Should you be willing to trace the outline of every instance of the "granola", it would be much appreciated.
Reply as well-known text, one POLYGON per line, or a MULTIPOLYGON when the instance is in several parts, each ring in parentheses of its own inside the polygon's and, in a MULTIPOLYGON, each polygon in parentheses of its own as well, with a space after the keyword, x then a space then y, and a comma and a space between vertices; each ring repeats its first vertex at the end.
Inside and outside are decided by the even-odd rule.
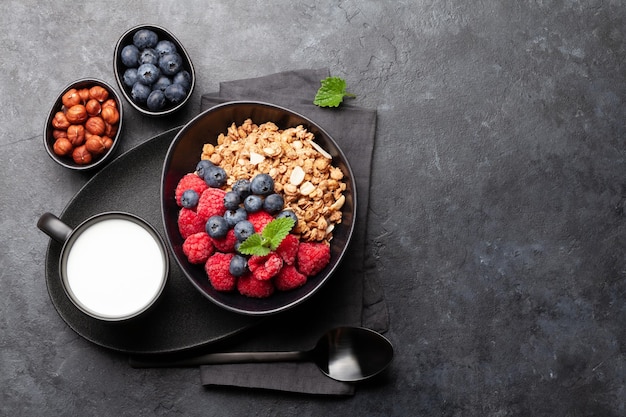
POLYGON ((332 157, 314 142, 314 135, 301 125, 282 130, 270 121, 257 126, 250 118, 238 127, 234 122, 225 133, 218 135, 217 145, 208 143, 203 146, 201 159, 207 159, 223 168, 228 174, 227 186, 228 190, 237 179, 250 179, 260 173, 267 173, 274 179, 276 192, 282 193, 285 201, 285 208, 293 210, 299 219, 294 231, 304 241, 331 241, 333 228, 342 221, 342 207, 345 201, 346 184, 343 180, 344 175, 341 169, 332 165, 332 157))

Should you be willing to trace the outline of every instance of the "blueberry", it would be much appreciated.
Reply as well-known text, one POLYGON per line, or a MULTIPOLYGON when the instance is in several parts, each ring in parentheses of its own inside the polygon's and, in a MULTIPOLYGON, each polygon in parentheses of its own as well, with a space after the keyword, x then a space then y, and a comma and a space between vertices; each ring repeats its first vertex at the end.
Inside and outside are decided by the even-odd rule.
POLYGON ((229 225, 223 216, 215 215, 209 218, 206 222, 205 229, 208 235, 213 238, 223 238, 227 233, 229 229, 229 225))
POLYGON ((279 213, 276 216, 277 220, 279 218, 285 218, 285 217, 293 219, 294 223, 294 228, 296 224, 297 226, 298 220, 298 218, 296 214, 291 210, 284 210, 279 213))
POLYGON ((149 64, 143 64, 139 66, 138 70, 138 81, 146 85, 151 85, 161 76, 159 69, 155 65, 147 63, 149 64))
POLYGON ((157 80, 152 86, 153 91, 154 90, 160 90, 164 92, 167 87, 172 84, 172 82, 169 77, 162 75, 157 80))
POLYGON ((121 50, 120 56, 122 63, 127 67, 137 67, 138 65, 139 53, 140 55, 139 49, 134 45, 127 45, 121 50))
POLYGON ((161 110, 165 107, 167 102, 164 93, 160 90, 152 90, 146 101, 147 108, 152 111, 157 111, 161 110))
POLYGON ((211 161, 207 160, 200 160, 197 165, 196 168, 196 174, 202 178, 204 179, 205 175, 209 168, 214 166, 214 165, 211 161))
POLYGON ((230 274, 236 277, 242 276, 247 270, 247 262, 246 258, 240 255, 235 255, 231 260, 229 266, 229 270, 230 274))
POLYGON ((241 202, 241 198, 240 198, 239 194, 233 191, 229 191, 225 193, 224 198, 224 206, 225 206, 227 210, 235 210, 240 207, 239 206, 241 202))
POLYGON ((258 174, 252 179, 251 184, 251 193, 259 195, 268 195, 274 191, 274 180, 270 175, 266 174, 258 174))
POLYGON ((232 186, 232 190, 239 194, 242 200, 249 195, 250 195, 250 181, 247 179, 238 179, 232 186))
POLYGON ((214 188, 218 188, 222 186, 226 183, 227 175, 224 169, 218 166, 214 166, 209 168, 205 171, 204 180, 209 186, 214 188))
POLYGON ((150 48, 147 48, 140 51, 138 62, 139 65, 147 63, 152 64, 156 66, 158 64, 158 60, 159 58, 157 53, 154 49, 150 48))
POLYGON ((191 76, 189 72, 185 70, 182 70, 175 74, 172 81, 174 83, 180 84, 187 92, 190 90, 191 84, 191 76))
POLYGON ((254 225, 248 220, 244 220, 237 223, 234 227, 234 234, 238 241, 242 242, 246 240, 247 238, 255 233, 254 225))
POLYGON ((135 68, 129 68, 124 72, 123 77, 123 81, 126 86, 131 87, 137 82, 137 69, 135 68))
POLYGON ((187 94, 184 88, 179 84, 172 84, 164 90, 167 99, 171 102, 175 104, 182 102, 185 98, 187 94))
POLYGON ((154 32, 148 29, 141 29, 136 32, 133 36, 133 43, 137 48, 142 49, 149 48, 153 48, 157 45, 158 39, 158 35, 154 32))
POLYGON ((156 44, 155 49, 159 56, 162 56, 169 53, 176 53, 177 49, 174 43, 168 40, 161 40, 156 44))
POLYGON ((263 200, 260 196, 256 195, 250 195, 244 199, 244 207, 247 212, 252 213, 256 212, 262 209, 263 205, 263 200))
POLYGON ((159 67, 164 74, 169 75, 174 75, 179 72, 182 68, 183 63, 182 58, 178 53, 170 53, 164 55, 159 58, 159 67))
POLYGON ((284 201, 283 197, 279 194, 274 193, 267 196, 264 200, 263 205, 263 209, 270 214, 274 214, 282 210, 284 205, 284 201))
POLYGON ((242 221, 247 219, 247 214, 246 210, 242 207, 238 207, 237 209, 233 210, 226 210, 224 217, 228 223, 231 227, 242 221))
POLYGON ((193 208, 197 206, 199 200, 199 196, 197 192, 192 189, 188 189, 190 190, 185 190, 181 197, 181 205, 186 208, 193 208))
POLYGON ((150 95, 151 91, 150 87, 138 81, 133 86, 131 92, 131 96, 133 99, 135 101, 142 104, 145 104, 149 95, 150 95))

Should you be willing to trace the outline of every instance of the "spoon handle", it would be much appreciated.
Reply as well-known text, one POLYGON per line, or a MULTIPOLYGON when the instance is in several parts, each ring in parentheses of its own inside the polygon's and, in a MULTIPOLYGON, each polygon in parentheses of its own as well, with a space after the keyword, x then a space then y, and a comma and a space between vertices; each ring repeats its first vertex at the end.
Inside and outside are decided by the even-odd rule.
POLYGON ((147 360, 131 357, 129 361, 130 365, 134 368, 153 368, 176 367, 190 367, 202 365, 217 364, 252 363, 279 362, 292 362, 303 361, 309 359, 309 352, 291 351, 286 352, 236 352, 214 353, 178 360, 163 361, 146 359, 147 360))

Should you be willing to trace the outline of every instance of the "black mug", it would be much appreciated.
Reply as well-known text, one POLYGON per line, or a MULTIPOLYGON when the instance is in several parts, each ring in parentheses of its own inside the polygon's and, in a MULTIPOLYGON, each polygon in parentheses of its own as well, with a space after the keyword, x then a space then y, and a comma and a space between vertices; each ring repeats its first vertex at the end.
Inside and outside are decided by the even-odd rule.
POLYGON ((169 268, 169 259, 163 240, 153 227, 142 219, 129 213, 111 211, 92 216, 73 229, 51 213, 43 213, 37 224, 38 228, 63 246, 59 263, 59 275, 66 294, 76 307, 86 314, 96 319, 107 321, 122 321, 137 317, 152 307, 162 293, 167 280, 169 268))

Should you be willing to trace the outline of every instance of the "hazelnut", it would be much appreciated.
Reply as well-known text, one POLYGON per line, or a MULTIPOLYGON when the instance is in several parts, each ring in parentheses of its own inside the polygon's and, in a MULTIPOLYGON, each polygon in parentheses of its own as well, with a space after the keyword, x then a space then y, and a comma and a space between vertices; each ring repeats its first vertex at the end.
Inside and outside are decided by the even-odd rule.
POLYGON ((65 114, 61 111, 60 111, 55 114, 55 115, 52 121, 52 126, 56 129, 67 129, 70 125, 71 124, 68 120, 65 114))
POLYGON ((53 150, 56 155, 63 156, 70 154, 72 151, 73 147, 71 143, 67 138, 62 137, 58 139, 57 139, 54 144, 53 146, 53 150))
POLYGON ((72 124, 80 124, 86 121, 88 116, 85 106, 81 104, 76 104, 68 109, 66 113, 67 120, 72 124))
POLYGON ((103 102, 108 99, 108 91, 104 88, 100 86, 97 85, 92 87, 89 89, 89 97, 97 100, 102 103, 103 102))
POLYGON ((106 122, 110 124, 116 124, 119 120, 120 115, 117 109, 113 107, 109 106, 102 108, 101 115, 102 119, 106 122))
POLYGON ((67 130, 67 138, 73 146, 79 146, 83 144, 85 140, 85 129, 83 125, 70 125, 67 130))
POLYGON ((113 137, 117 134, 118 128, 118 124, 114 124, 106 123, 105 121, 105 130, 104 135, 109 137, 113 137))
POLYGON ((91 153, 95 155, 99 155, 103 153, 107 150, 105 143, 104 137, 96 135, 91 135, 89 139, 85 142, 85 146, 87 150, 91 153))
POLYGON ((75 88, 73 88, 69 90, 62 96, 62 102, 64 106, 68 109, 75 105, 79 104, 82 101, 78 92, 75 88))
POLYGON ((89 133, 96 135, 102 135, 105 130, 105 123, 103 119, 98 116, 93 117, 89 117, 85 123, 85 127, 89 133))
POLYGON ((109 138, 111 137, 103 136, 102 138, 104 142, 105 148, 108 150, 112 147, 113 143, 113 139, 109 138))
POLYGON ((100 102, 95 99, 89 99, 85 105, 86 110, 88 115, 91 116, 96 116, 101 113, 100 112, 101 110, 101 106, 100 102))
POLYGON ((111 98, 108 99, 102 103, 102 107, 112 107, 117 108, 117 105, 115 99, 111 98))
POLYGON ((84 165, 89 164, 92 160, 92 156, 88 150, 87 150, 85 145, 82 145, 73 149, 72 156, 74 162, 80 165, 84 165))
POLYGON ((67 131, 62 129, 54 129, 53 128, 52 135, 54 139, 58 139, 64 137, 66 138, 67 136, 67 131))
POLYGON ((87 88, 83 88, 78 91, 78 93, 80 97, 82 103, 86 103, 89 99, 89 89, 87 88))

